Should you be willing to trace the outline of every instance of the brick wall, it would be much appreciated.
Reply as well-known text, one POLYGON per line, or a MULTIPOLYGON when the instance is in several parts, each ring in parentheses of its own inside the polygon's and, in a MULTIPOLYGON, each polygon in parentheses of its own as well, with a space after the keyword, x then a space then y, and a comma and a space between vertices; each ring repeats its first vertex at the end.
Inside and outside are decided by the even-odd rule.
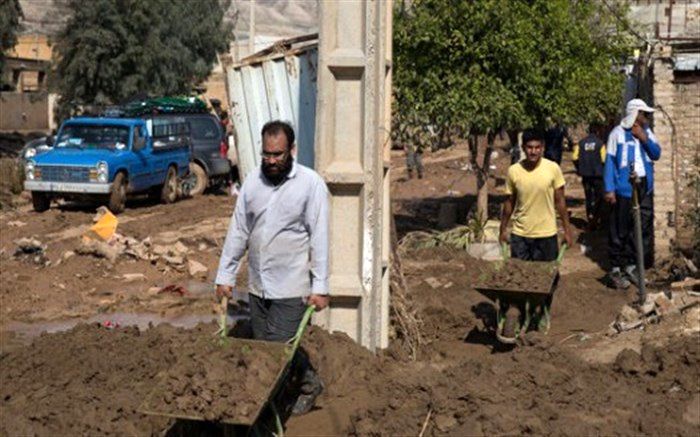
POLYGON ((663 47, 657 51, 653 67, 653 102, 658 109, 654 117, 654 131, 662 147, 662 156, 655 166, 655 231, 656 251, 658 258, 667 255, 674 244, 686 250, 690 248, 692 230, 684 215, 698 202, 698 193, 687 185, 691 175, 697 174, 698 170, 696 160, 700 146, 700 75, 693 73, 674 72, 670 47, 663 47))

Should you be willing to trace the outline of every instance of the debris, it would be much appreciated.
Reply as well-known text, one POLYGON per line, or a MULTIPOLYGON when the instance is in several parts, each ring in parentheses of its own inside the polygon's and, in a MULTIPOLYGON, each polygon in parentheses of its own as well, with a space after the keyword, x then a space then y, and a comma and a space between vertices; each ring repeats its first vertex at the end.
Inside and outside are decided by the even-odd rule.
POLYGON ((201 263, 194 260, 189 260, 188 263, 188 269, 190 276, 191 276, 195 277, 200 275, 205 276, 208 272, 209 271, 207 267, 201 263))
POLYGON ((685 278, 684 280, 671 283, 671 290, 679 290, 686 291, 684 290, 700 291, 700 279, 690 278, 685 278))
POLYGON ((18 246, 14 253, 15 258, 21 258, 25 260, 41 266, 48 266, 49 262, 45 254, 46 245, 45 247, 40 240, 33 238, 21 238, 15 242, 18 246))
POLYGON ((168 248, 166 246, 158 245, 156 244, 151 247, 151 253, 157 256, 163 256, 168 254, 169 252, 168 248))
POLYGON ((639 319, 639 313, 635 309, 628 305, 624 305, 621 310, 618 316, 618 321, 625 322, 631 322, 635 321, 639 319))
POLYGON ((19 247, 15 253, 15 257, 21 254, 30 254, 39 253, 43 252, 45 248, 39 240, 34 238, 22 238, 18 240, 17 239, 16 244, 19 247))
POLYGON ((64 284, 60 283, 58 283, 57 286, 59 289, 64 290, 66 289, 66 286, 64 284))
POLYGON ((208 249, 208 245, 206 243, 202 242, 198 244, 198 251, 204 251, 208 249))
POLYGON ((18 220, 14 221, 10 221, 6 224, 10 227, 22 227, 26 225, 26 223, 18 220))
POLYGON ((69 259, 74 256, 75 256, 75 252, 73 251, 67 251, 62 254, 61 259, 63 261, 65 261, 69 259))
POLYGON ((120 254, 119 248, 102 241, 88 239, 83 241, 76 251, 78 254, 85 255, 93 255, 102 258, 104 258, 111 262, 115 262, 120 254))
POLYGON ((157 294, 170 293, 177 294, 181 296, 188 294, 188 291, 184 287, 180 285, 170 284, 160 289, 157 294))
POLYGON ((655 310, 657 314, 662 315, 677 311, 677 309, 672 300, 667 297, 664 293, 659 293, 654 299, 655 310))
POLYGON ((172 247, 171 251, 173 254, 180 255, 186 255, 189 251, 188 247, 178 240, 172 247))
POLYGON ((123 278, 125 282, 134 282, 139 281, 146 280, 146 276, 142 273, 127 273, 122 275, 122 279, 123 278))
POLYGON ((165 262, 174 267, 183 266, 185 261, 183 257, 178 255, 172 256, 166 255, 161 257, 165 262))
POLYGON ((119 326, 121 325, 117 322, 114 322, 109 320, 105 320, 101 325, 103 327, 109 329, 113 329, 121 327, 119 326))
POLYGON ((434 277, 427 277, 429 278, 425 278, 424 281, 433 288, 438 288, 442 286, 442 284, 439 280, 434 277))
POLYGON ((690 291, 685 292, 669 293, 660 292, 648 294, 644 303, 640 307, 639 311, 627 305, 623 307, 615 322, 611 326, 617 333, 638 328, 651 323, 656 323, 664 316, 671 314, 683 313, 687 310, 700 304, 700 299, 690 291))
POLYGON ((92 219, 95 223, 83 236, 84 239, 93 239, 97 238, 106 241, 110 241, 114 235, 116 231, 118 223, 118 219, 105 207, 103 206, 98 209, 97 215, 92 219))

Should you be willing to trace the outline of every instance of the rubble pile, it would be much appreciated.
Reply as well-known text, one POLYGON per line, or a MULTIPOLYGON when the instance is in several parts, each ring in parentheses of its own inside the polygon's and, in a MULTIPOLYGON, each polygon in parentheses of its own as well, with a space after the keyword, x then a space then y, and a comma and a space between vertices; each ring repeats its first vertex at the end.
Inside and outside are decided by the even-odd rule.
POLYGON ((635 329, 642 328, 646 325, 653 323, 657 323, 662 317, 666 317, 671 315, 684 313, 690 309, 700 305, 700 293, 693 291, 669 291, 667 292, 647 293, 644 303, 635 307, 628 305, 623 306, 617 318, 611 325, 614 334, 635 329))

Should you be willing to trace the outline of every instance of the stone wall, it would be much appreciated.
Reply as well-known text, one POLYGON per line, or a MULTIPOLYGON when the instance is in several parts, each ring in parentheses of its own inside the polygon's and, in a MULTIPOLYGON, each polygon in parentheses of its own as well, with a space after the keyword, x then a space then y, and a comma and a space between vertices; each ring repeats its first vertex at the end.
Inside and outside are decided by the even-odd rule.
POLYGON ((700 75, 696 72, 674 72, 671 47, 662 47, 656 54, 653 66, 653 103, 658 109, 654 117, 654 131, 662 147, 662 156, 655 166, 655 236, 657 258, 667 255, 674 244, 682 249, 690 250, 691 246, 692 229, 686 215, 693 206, 698 207, 698 192, 689 186, 690 177, 698 172, 697 159, 700 147, 700 75))

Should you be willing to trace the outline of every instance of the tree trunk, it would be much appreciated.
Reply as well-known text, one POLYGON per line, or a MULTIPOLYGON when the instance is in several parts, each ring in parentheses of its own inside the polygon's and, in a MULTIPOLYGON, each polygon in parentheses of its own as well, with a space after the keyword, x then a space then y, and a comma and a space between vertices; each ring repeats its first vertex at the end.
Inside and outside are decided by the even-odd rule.
POLYGON ((480 222, 484 223, 488 218, 488 181, 490 173, 490 161, 494 146, 495 135, 490 131, 487 136, 487 143, 481 158, 482 163, 477 170, 477 216, 480 222))

